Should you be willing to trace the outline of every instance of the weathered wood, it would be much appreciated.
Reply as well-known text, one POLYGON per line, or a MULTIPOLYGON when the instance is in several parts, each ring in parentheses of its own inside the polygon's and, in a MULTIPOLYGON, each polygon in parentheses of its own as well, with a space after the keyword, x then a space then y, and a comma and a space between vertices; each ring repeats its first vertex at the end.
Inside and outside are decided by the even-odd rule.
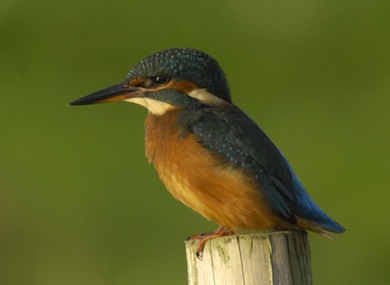
POLYGON ((310 261, 310 254, 309 245, 306 232, 300 231, 294 231, 290 232, 276 232, 234 235, 222 237, 207 242, 203 253, 203 257, 200 261, 196 256, 196 250, 200 240, 190 240, 186 241, 186 249, 189 285, 274 285, 278 284, 289 285, 308 285, 312 284, 310 261))

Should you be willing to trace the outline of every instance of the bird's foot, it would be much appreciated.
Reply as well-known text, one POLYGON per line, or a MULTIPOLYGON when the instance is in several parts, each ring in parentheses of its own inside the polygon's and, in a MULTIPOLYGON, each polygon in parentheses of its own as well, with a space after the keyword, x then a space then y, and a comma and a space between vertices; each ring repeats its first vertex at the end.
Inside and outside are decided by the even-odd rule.
POLYGON ((224 236, 231 235, 235 233, 234 231, 227 231, 227 227, 225 226, 220 226, 218 229, 213 232, 209 233, 197 234, 190 237, 189 239, 201 239, 197 248, 196 255, 199 260, 201 260, 206 242, 212 239, 213 239, 224 236))

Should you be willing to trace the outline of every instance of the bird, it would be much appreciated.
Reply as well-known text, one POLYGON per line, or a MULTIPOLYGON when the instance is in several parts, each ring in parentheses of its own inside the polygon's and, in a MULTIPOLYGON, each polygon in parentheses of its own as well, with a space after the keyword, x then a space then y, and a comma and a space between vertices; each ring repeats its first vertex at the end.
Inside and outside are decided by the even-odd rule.
POLYGON ((69 105, 83 105, 119 101, 135 103, 149 109, 145 124, 145 152, 149 163, 153 163, 160 178, 169 192, 177 199, 209 220, 216 222, 220 226, 213 232, 191 236, 200 239, 196 254, 201 258, 206 242, 212 239, 244 230, 265 230, 269 231, 290 230, 310 230, 333 240, 332 233, 341 233, 346 230, 321 209, 310 196, 283 154, 259 126, 248 115, 232 102, 231 94, 226 75, 217 61, 205 52, 190 48, 174 48, 156 52, 133 66, 127 74, 125 81, 73 101, 69 105))

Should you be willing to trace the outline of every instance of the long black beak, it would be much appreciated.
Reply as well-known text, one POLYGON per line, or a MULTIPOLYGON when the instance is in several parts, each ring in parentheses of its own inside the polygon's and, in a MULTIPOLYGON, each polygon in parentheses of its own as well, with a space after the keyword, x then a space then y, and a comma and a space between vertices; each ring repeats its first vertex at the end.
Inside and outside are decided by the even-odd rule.
POLYGON ((127 82, 122 82, 122 83, 109 87, 91 94, 76 100, 70 103, 69 105, 84 105, 97 103, 112 102, 117 101, 124 100, 128 98, 137 97, 141 95, 141 91, 139 88, 127 85, 127 82))

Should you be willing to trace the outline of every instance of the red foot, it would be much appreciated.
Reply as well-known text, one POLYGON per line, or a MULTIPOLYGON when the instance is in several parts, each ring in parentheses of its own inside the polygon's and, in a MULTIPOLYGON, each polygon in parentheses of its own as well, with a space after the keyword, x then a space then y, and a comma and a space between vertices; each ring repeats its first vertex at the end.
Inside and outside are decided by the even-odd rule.
POLYGON ((226 232, 227 228, 226 226, 220 226, 218 229, 211 233, 199 234, 191 236, 191 239, 200 239, 200 242, 197 249, 196 254, 197 258, 201 260, 202 258, 204 248, 207 241, 220 237, 234 234, 234 232, 226 232))

